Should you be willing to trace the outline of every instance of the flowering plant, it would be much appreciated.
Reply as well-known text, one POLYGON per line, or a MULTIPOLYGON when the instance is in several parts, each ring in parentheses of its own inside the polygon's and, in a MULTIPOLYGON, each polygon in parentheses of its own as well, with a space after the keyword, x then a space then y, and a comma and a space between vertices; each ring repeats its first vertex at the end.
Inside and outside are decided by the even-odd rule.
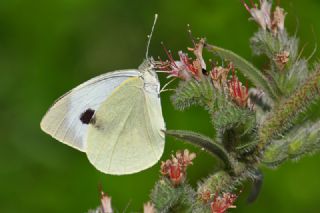
POLYGON ((319 100, 320 78, 320 65, 309 66, 309 59, 302 58, 297 38, 288 34, 284 26, 286 13, 280 6, 276 6, 273 11, 271 1, 261 0, 256 4, 251 0, 249 4, 242 0, 241 1, 251 18, 260 27, 250 40, 251 47, 255 55, 260 56, 265 55, 268 61, 268 66, 262 69, 256 68, 253 64, 231 51, 210 44, 203 38, 193 40, 194 47, 187 49, 193 54, 194 59, 182 51, 178 51, 179 61, 174 60, 174 54, 164 48, 169 60, 164 61, 159 58, 158 69, 168 74, 168 78, 175 78, 180 79, 180 83, 175 90, 171 100, 176 109, 183 110, 193 105, 198 105, 204 107, 212 118, 212 124, 216 134, 215 138, 210 138, 201 134, 182 130, 165 130, 166 135, 174 137, 200 147, 210 153, 223 163, 216 168, 214 173, 199 183, 197 189, 193 189, 186 181, 187 167, 191 164, 196 155, 188 151, 178 152, 169 160, 162 162, 160 171, 162 175, 152 191, 151 196, 151 202, 144 206, 145 212, 195 212, 222 213, 235 206, 234 204, 244 181, 251 180, 253 186, 248 201, 252 202, 256 199, 261 187, 263 176, 259 168, 265 166, 273 168, 277 167, 287 160, 298 159, 305 155, 317 152, 320 148, 320 121, 312 119, 304 113, 315 101, 319 100), (214 62, 204 60, 203 51, 214 53, 214 62))

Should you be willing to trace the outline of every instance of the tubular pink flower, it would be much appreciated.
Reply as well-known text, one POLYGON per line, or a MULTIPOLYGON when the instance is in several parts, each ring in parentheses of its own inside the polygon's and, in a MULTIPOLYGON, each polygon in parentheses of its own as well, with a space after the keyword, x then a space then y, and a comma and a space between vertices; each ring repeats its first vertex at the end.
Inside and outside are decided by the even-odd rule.
POLYGON ((142 213, 156 213, 156 211, 153 204, 149 202, 148 201, 145 205, 144 203, 144 212, 142 213))
POLYGON ((211 212, 214 213, 224 213, 230 208, 237 208, 233 204, 237 198, 237 195, 229 193, 223 193, 223 195, 222 196, 218 196, 218 193, 216 193, 213 201, 211 204, 211 212))
POLYGON ((111 197, 108 196, 108 195, 101 191, 101 209, 103 213, 112 213, 113 211, 111 204, 111 197))
POLYGON ((235 71, 233 67, 232 70, 232 78, 228 83, 230 97, 235 101, 238 106, 245 107, 248 105, 248 86, 243 86, 235 74, 235 71))
POLYGON ((271 9, 272 3, 267 0, 260 0, 260 10, 251 0, 251 4, 253 5, 251 9, 249 6, 243 1, 245 0, 240 0, 245 7, 247 11, 251 14, 253 20, 258 23, 261 27, 261 28, 265 30, 267 29, 271 30, 271 9))
POLYGON ((203 74, 203 71, 207 70, 206 69, 206 65, 202 56, 203 47, 205 43, 205 39, 200 39, 200 41, 199 42, 195 44, 194 48, 188 48, 188 50, 193 52, 193 53, 196 57, 196 59, 192 60, 194 59, 189 58, 188 54, 184 53, 181 51, 178 52, 179 57, 179 61, 175 61, 170 51, 169 51, 163 46, 169 60, 164 62, 160 60, 161 66, 158 67, 163 71, 168 73, 170 75, 167 77, 175 77, 180 78, 184 80, 189 80, 193 77, 198 80, 200 80, 203 74))
POLYGON ((177 186, 184 182, 186 178, 186 174, 187 166, 191 165, 192 164, 192 160, 196 157, 195 153, 189 153, 188 149, 183 151, 185 152, 178 151, 175 156, 172 156, 172 159, 161 163, 161 169, 160 171, 162 175, 168 177, 171 182, 174 186, 177 186))
POLYGON ((287 13, 284 10, 284 9, 277 6, 273 14, 272 27, 272 31, 275 35, 279 32, 283 32, 284 30, 284 26, 285 18, 287 13))
POLYGON ((260 0, 260 9, 254 4, 253 0, 250 0, 252 7, 251 7, 247 4, 246 4, 244 0, 240 0, 241 2, 244 6, 246 10, 250 13, 252 21, 253 20, 259 24, 262 29, 271 31, 274 35, 276 35, 284 30, 284 26, 285 18, 286 14, 283 8, 281 8, 278 6, 276 7, 273 13, 271 13, 271 9, 272 5, 271 1, 267 0, 260 0))

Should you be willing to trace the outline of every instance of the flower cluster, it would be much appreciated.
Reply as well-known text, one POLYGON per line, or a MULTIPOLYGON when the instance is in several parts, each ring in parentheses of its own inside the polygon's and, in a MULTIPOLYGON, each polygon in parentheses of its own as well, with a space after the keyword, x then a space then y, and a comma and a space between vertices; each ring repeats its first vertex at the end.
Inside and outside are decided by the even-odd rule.
POLYGON ((200 39, 198 43, 195 43, 194 48, 188 48, 189 51, 192 51, 196 58, 195 60, 190 59, 187 54, 180 51, 178 52, 180 60, 179 61, 175 61, 170 51, 168 51, 164 46, 164 49, 167 54, 169 61, 160 61, 160 65, 159 68, 170 75, 167 77, 175 77, 187 81, 193 78, 199 81, 205 76, 207 76, 211 78, 214 88, 223 93, 229 96, 238 106, 243 107, 248 107, 248 86, 243 86, 235 74, 235 70, 233 64, 229 63, 227 67, 217 66, 216 67, 213 63, 211 71, 207 72, 206 68, 206 64, 203 58, 202 53, 205 42, 205 39, 200 39), (232 71, 232 78, 228 79, 231 69, 232 71))
POLYGON ((281 8, 278 6, 276 7, 273 13, 271 13, 271 9, 272 5, 271 1, 267 0, 260 0, 260 7, 251 0, 250 1, 252 7, 250 8, 248 4, 246 4, 244 0, 240 0, 250 14, 253 20, 259 24, 262 29, 271 31, 275 36, 279 33, 283 32, 285 19, 286 14, 283 8, 281 8))
POLYGON ((167 77, 174 77, 179 78, 183 80, 189 80, 193 77, 198 80, 200 80, 203 74, 203 71, 207 70, 206 69, 206 65, 202 56, 202 52, 205 41, 204 39, 201 39, 195 46, 194 48, 189 48, 189 51, 192 51, 196 57, 196 59, 189 58, 188 54, 184 53, 181 51, 178 52, 179 57, 180 61, 175 61, 170 51, 168 51, 164 46, 164 49, 166 53, 169 60, 164 62, 160 58, 161 64, 160 69, 163 71, 168 73, 170 75, 167 77))
POLYGON ((235 204, 234 206, 233 204, 237 198, 237 195, 230 193, 223 193, 222 196, 219 196, 218 193, 216 193, 213 200, 210 205, 211 205, 211 212, 214 213, 225 213, 228 209, 232 208, 236 208, 235 204))
POLYGON ((196 157, 196 153, 190 153, 187 149, 182 152, 183 151, 178 151, 175 156, 173 154, 171 161, 170 159, 166 161, 161 163, 161 174, 166 177, 170 179, 171 183, 175 186, 177 186, 184 182, 186 178, 186 172, 187 166, 192 165, 192 160, 196 157))
POLYGON ((243 86, 241 82, 239 80, 235 73, 235 69, 232 63, 229 63, 227 67, 215 66, 214 65, 210 73, 210 76, 212 80, 213 84, 214 87, 219 90, 224 92, 224 93, 229 95, 231 98, 238 106, 243 107, 247 107, 248 105, 248 86, 243 86), (228 79, 228 75, 231 70, 232 70, 232 75, 231 79, 228 79))
POLYGON ((210 73, 210 76, 212 80, 213 84, 214 87, 219 90, 223 90, 224 92, 228 90, 228 79, 227 81, 228 75, 232 67, 232 64, 230 63, 227 68, 220 66, 211 66, 213 67, 210 73))

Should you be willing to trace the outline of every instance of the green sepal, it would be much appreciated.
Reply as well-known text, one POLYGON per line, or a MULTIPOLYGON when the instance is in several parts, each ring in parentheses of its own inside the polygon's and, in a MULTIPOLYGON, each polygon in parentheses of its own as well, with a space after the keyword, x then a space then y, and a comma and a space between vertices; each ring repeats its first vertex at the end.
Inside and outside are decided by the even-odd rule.
POLYGON ((194 202, 195 196, 195 192, 190 185, 184 183, 184 184, 174 187, 171 183, 167 178, 161 178, 155 185, 151 193, 151 200, 154 205, 157 212, 166 213, 192 212, 192 206, 194 202))
POLYGON ((204 76, 201 80, 192 79, 188 81, 185 81, 181 82, 176 90, 175 94, 171 97, 172 102, 176 109, 181 110, 183 110, 193 105, 199 105, 206 108, 206 109, 211 110, 215 108, 214 105, 218 105, 214 102, 216 102, 216 97, 217 95, 209 78, 208 78, 204 76))

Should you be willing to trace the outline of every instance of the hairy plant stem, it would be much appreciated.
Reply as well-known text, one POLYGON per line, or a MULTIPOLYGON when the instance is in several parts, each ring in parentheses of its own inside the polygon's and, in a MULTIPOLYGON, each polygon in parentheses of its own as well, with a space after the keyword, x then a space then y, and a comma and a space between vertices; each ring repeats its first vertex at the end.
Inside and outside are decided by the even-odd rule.
POLYGON ((307 79, 305 83, 293 93, 290 97, 279 103, 277 107, 271 112, 266 120, 262 125, 258 133, 259 135, 259 142, 257 145, 255 154, 259 155, 260 152, 263 151, 273 137, 280 134, 291 126, 292 123, 297 116, 297 115, 306 110, 307 107, 319 96, 320 82, 320 67, 318 67, 311 76, 307 79))

